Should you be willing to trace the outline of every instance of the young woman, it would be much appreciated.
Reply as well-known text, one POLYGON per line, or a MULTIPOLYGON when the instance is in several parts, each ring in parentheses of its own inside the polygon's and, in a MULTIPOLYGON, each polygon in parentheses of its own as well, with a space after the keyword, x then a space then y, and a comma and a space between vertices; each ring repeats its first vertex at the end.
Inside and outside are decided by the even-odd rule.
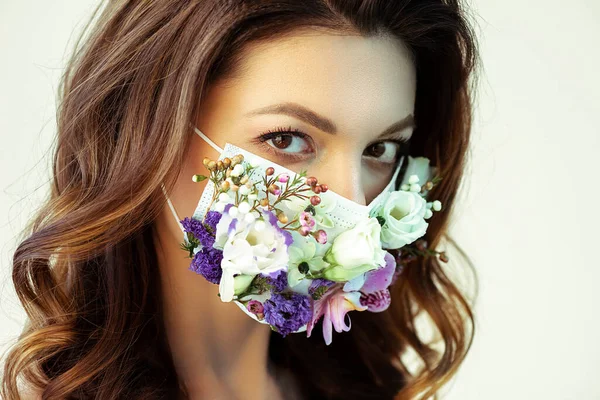
POLYGON ((410 399, 433 394, 454 375, 472 343, 473 314, 466 298, 446 274, 444 257, 412 256, 390 290, 392 303, 383 313, 353 312, 351 330, 334 334, 331 344, 324 343, 322 335, 293 333, 285 337, 248 317, 237 306, 218 297, 218 287, 190 270, 190 261, 181 248, 181 228, 174 219, 192 215, 207 184, 189 178, 205 170, 205 158, 216 160, 227 142, 294 171, 305 170, 336 193, 360 205, 367 205, 385 188, 404 155, 428 157, 443 178, 430 192, 445 208, 430 218, 425 239, 431 249, 443 240, 465 163, 471 120, 471 77, 477 61, 475 41, 461 6, 456 0, 368 0, 206 1, 109 1, 69 64, 63 79, 51 195, 14 254, 13 282, 29 317, 27 327, 5 361, 2 398, 143 399, 410 399), (441 336, 442 348, 424 340, 415 323, 418 315, 425 315, 441 336), (404 355, 413 353, 426 367, 412 372, 404 355), (25 379, 21 396, 17 388, 17 377, 25 379))

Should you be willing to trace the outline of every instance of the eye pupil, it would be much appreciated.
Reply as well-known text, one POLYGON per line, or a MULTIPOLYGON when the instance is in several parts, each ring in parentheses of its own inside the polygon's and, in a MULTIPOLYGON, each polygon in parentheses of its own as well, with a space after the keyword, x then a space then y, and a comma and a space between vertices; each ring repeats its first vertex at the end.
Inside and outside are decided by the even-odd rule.
POLYGON ((380 142, 372 145, 367 148, 368 154, 374 157, 381 157, 385 152, 386 148, 385 143, 380 142))
POLYGON ((280 149, 284 149, 290 146, 291 143, 293 138, 289 135, 278 135, 272 139, 272 142, 274 146, 280 149))

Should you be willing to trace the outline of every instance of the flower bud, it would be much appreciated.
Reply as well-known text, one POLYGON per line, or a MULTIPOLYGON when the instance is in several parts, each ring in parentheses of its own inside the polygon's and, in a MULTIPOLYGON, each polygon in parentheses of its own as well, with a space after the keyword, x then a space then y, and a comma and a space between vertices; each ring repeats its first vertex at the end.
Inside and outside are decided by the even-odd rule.
POLYGON ((307 236, 310 232, 310 228, 307 226, 301 226, 301 227, 297 229, 298 233, 303 236, 307 236))
POLYGON ((266 198, 264 198, 260 200, 260 205, 264 207, 267 207, 269 204, 269 200, 266 198))
POLYGON ((282 212, 277 215, 277 217, 279 222, 283 224, 286 224, 288 222, 288 218, 286 214, 282 212))
POLYGON ((221 189, 225 191, 229 190, 230 186, 230 185, 229 181, 226 180, 221 183, 221 189))
POLYGON ((232 168, 234 167, 241 162, 241 161, 238 155, 236 155, 231 158, 231 163, 230 167, 232 168))
POLYGON ((306 184, 312 187, 316 185, 318 182, 317 178, 313 176, 306 179, 306 184))
POLYGON ((284 173, 278 176, 278 181, 281 183, 286 183, 288 182, 290 178, 288 174, 284 173))
POLYGON ((223 162, 220 160, 218 160, 216 166, 217 164, 217 170, 223 170, 224 166, 223 162))
POLYGON ((210 161, 207 165, 207 167, 210 171, 214 171, 216 169, 216 165, 217 165, 215 161, 210 161))
POLYGON ((315 206, 319 205, 321 201, 320 197, 315 195, 310 198, 310 201, 313 206, 315 206))
POLYGON ((251 209, 251 205, 248 202, 244 201, 240 203, 239 202, 238 208, 239 212, 243 214, 247 214, 251 209))
POLYGON ((239 193, 242 195, 248 195, 250 193, 250 189, 247 186, 243 185, 239 187, 239 193))
POLYGON ((447 263, 449 260, 446 254, 444 253, 446 252, 441 252, 439 255, 440 262, 441 261, 445 263, 447 263))
POLYGON ((249 181, 249 177, 246 175, 244 176, 240 179, 240 184, 244 185, 245 184, 249 181))
POLYGON ((321 193, 321 189, 320 185, 316 185, 312 187, 312 191, 316 194, 320 194, 321 193))
POLYGON ((270 176, 274 174, 274 168, 272 167, 268 167, 265 172, 267 176, 270 176))
POLYGON ((262 303, 260 301, 256 300, 250 300, 247 304, 247 310, 253 314, 257 315, 264 312, 264 308, 262 303))
POLYGON ((321 189, 321 193, 324 193, 328 191, 328 185, 324 184, 321 184, 319 185, 321 189))
POLYGON ((279 195, 281 192, 280 188, 277 185, 273 184, 271 186, 270 184, 268 191, 274 195, 279 195))
POLYGON ((416 248, 421 251, 425 250, 427 247, 427 243, 425 240, 421 239, 420 239, 415 242, 415 244, 416 248))
POLYGON ((227 157, 222 160, 222 161, 225 168, 229 168, 231 164, 231 159, 227 157))
POLYGON ((327 243, 327 235, 325 231, 321 229, 312 234, 318 243, 323 244, 327 243))

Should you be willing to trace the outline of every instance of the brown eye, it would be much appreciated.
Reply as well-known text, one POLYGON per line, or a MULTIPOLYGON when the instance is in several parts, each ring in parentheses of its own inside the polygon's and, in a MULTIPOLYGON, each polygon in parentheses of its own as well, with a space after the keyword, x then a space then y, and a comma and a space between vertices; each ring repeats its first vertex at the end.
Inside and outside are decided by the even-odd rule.
POLYGON ((282 150, 288 148, 292 142, 293 139, 291 135, 277 135, 271 139, 274 147, 275 147, 282 150))
POLYGON ((398 155, 399 150, 401 146, 399 142, 395 141, 383 141, 368 146, 364 151, 363 156, 373 159, 381 163, 390 164, 395 162, 398 155))
POLYGON ((366 155, 373 157, 379 158, 380 157, 385 153, 386 149, 385 143, 381 142, 372 145, 368 147, 365 151, 366 155))

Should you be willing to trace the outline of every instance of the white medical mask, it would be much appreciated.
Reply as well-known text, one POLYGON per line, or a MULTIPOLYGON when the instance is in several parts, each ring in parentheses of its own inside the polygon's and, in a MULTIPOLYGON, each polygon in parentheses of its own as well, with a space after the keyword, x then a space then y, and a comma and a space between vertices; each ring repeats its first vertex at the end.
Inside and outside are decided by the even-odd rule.
MULTIPOLYGON (((357 222, 366 217, 374 210, 380 206, 385 198, 387 193, 395 190, 395 183, 404 161, 405 156, 402 156, 387 186, 367 205, 360 204, 330 190, 325 193, 321 193, 320 197, 325 199, 328 204, 335 203, 333 209, 326 212, 330 219, 335 222, 335 227, 331 233, 336 234, 355 226, 357 222)), ((264 174, 268 167, 274 167, 277 174, 286 173, 292 178, 297 173, 273 162, 226 142, 222 149, 196 127, 192 125, 195 131, 203 140, 220 153, 219 160, 239 154, 244 155, 244 160, 256 167, 257 175, 264 174)), ((202 220, 208 211, 215 189, 213 182, 208 180, 201 197, 191 217, 202 220)), ((163 191, 171 211, 183 233, 184 240, 187 244, 187 237, 180 222, 181 218, 178 215, 163 186, 163 191)))

